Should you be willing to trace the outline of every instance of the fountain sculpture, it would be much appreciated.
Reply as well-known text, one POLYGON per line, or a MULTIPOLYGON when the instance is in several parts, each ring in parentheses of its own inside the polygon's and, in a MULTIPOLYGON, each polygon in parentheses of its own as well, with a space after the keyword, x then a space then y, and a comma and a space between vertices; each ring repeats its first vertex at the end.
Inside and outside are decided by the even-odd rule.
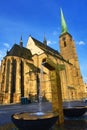
POLYGON ((70 107, 64 107, 63 110, 65 116, 68 117, 79 117, 83 115, 85 113, 87 109, 85 106, 74 106, 70 107))
MULTIPOLYGON (((18 126, 19 130, 48 130, 55 124, 58 119, 58 113, 54 112, 43 112, 41 107, 43 106, 41 106, 42 100, 42 96, 41 83, 42 77, 40 77, 40 82, 39 86, 40 84, 39 97, 39 110, 38 112, 34 112, 30 113, 31 112, 16 113, 11 116, 11 118, 13 122, 16 126, 17 128, 18 126)), ((41 76, 43 75, 42 64, 41 66, 41 76)))
MULTIPOLYGON (((63 107, 63 112, 65 117, 71 117, 69 118, 74 117, 79 117, 83 115, 83 113, 84 115, 87 110, 87 107, 82 105, 72 105, 74 104, 70 101, 68 101, 67 105, 63 107)), ((66 88, 72 88, 73 90, 73 88, 69 86, 66 88)), ((68 100, 70 96, 69 95, 69 91, 68 94, 68 100)))
POLYGON ((11 118, 12 118, 13 123, 20 129, 18 130, 49 130, 55 123, 58 119, 58 115, 54 113, 48 112, 46 113, 42 112, 28 113, 30 112, 25 112, 23 113, 13 114, 11 118))

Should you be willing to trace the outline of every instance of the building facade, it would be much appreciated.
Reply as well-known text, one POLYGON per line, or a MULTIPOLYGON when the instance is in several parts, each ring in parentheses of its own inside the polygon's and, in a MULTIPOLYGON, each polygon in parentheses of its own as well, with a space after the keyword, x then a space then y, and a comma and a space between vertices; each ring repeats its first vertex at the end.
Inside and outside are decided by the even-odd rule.
POLYGON ((1 63, 0 78, 0 103, 4 104, 11 103, 16 103, 20 102, 21 98, 21 97, 25 97, 29 98, 33 101, 39 101, 39 97, 41 96, 43 101, 52 101, 52 92, 57 82, 55 76, 53 69, 56 68, 55 70, 56 70, 60 77, 61 85, 62 99, 63 101, 72 100, 80 100, 85 97, 84 96, 85 89, 83 80, 80 69, 78 58, 74 41, 71 35, 68 31, 65 20, 63 14, 61 9, 61 19, 62 31, 59 38, 60 52, 57 51, 47 45, 47 42, 45 37, 43 43, 36 39, 31 36, 29 38, 26 47, 23 47, 22 37, 19 45, 15 44, 13 46, 10 51, 8 51, 6 55, 3 59, 1 63))

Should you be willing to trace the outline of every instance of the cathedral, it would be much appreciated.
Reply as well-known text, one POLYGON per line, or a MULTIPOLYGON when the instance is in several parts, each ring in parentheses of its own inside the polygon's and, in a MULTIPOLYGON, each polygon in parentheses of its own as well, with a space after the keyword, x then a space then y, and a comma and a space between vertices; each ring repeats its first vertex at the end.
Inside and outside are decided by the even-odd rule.
POLYGON ((85 89, 83 80, 80 69, 78 58, 74 41, 72 36, 68 31, 65 19, 62 10, 61 11, 61 33, 59 37, 60 52, 57 51, 47 45, 47 41, 45 36, 43 43, 31 36, 29 36, 26 47, 23 47, 23 45, 22 36, 19 44, 14 44, 12 48, 8 51, 7 52, 6 56, 2 59, 1 63, 0 72, 0 104, 16 103, 20 103, 22 97, 26 97, 30 99, 33 102, 39 101, 39 96, 41 96, 43 101, 47 101, 51 102, 52 100, 52 92, 56 85, 56 81, 58 84, 58 82, 55 77, 54 70, 55 68, 60 78, 61 86, 62 101, 64 101, 81 100, 85 95, 85 89))

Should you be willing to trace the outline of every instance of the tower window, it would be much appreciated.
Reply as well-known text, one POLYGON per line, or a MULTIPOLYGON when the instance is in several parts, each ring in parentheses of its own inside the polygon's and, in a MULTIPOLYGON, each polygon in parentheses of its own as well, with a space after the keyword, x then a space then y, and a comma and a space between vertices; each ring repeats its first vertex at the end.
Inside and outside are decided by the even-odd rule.
POLYGON ((66 41, 64 41, 64 47, 66 47, 66 41))
POLYGON ((64 36, 62 39, 64 43, 64 47, 66 47, 66 38, 64 36))

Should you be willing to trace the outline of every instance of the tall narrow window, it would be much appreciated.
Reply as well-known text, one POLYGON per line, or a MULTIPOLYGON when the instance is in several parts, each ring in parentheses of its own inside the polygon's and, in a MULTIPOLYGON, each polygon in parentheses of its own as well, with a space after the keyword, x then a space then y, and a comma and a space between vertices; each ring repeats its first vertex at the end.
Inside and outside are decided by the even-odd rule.
POLYGON ((21 70, 20 74, 21 72, 21 97, 24 97, 24 62, 22 60, 20 65, 21 69, 20 72, 21 70))
POLYGON ((14 58, 12 65, 12 85, 11 92, 12 94, 15 93, 16 81, 16 60, 14 58))
POLYGON ((66 41, 64 41, 64 47, 66 47, 66 41))
POLYGON ((5 92, 8 92, 9 84, 10 71, 10 60, 8 60, 7 63, 7 67, 6 80, 6 87, 5 92))
POLYGON ((64 47, 66 47, 66 38, 64 36, 62 39, 64 43, 64 47))

